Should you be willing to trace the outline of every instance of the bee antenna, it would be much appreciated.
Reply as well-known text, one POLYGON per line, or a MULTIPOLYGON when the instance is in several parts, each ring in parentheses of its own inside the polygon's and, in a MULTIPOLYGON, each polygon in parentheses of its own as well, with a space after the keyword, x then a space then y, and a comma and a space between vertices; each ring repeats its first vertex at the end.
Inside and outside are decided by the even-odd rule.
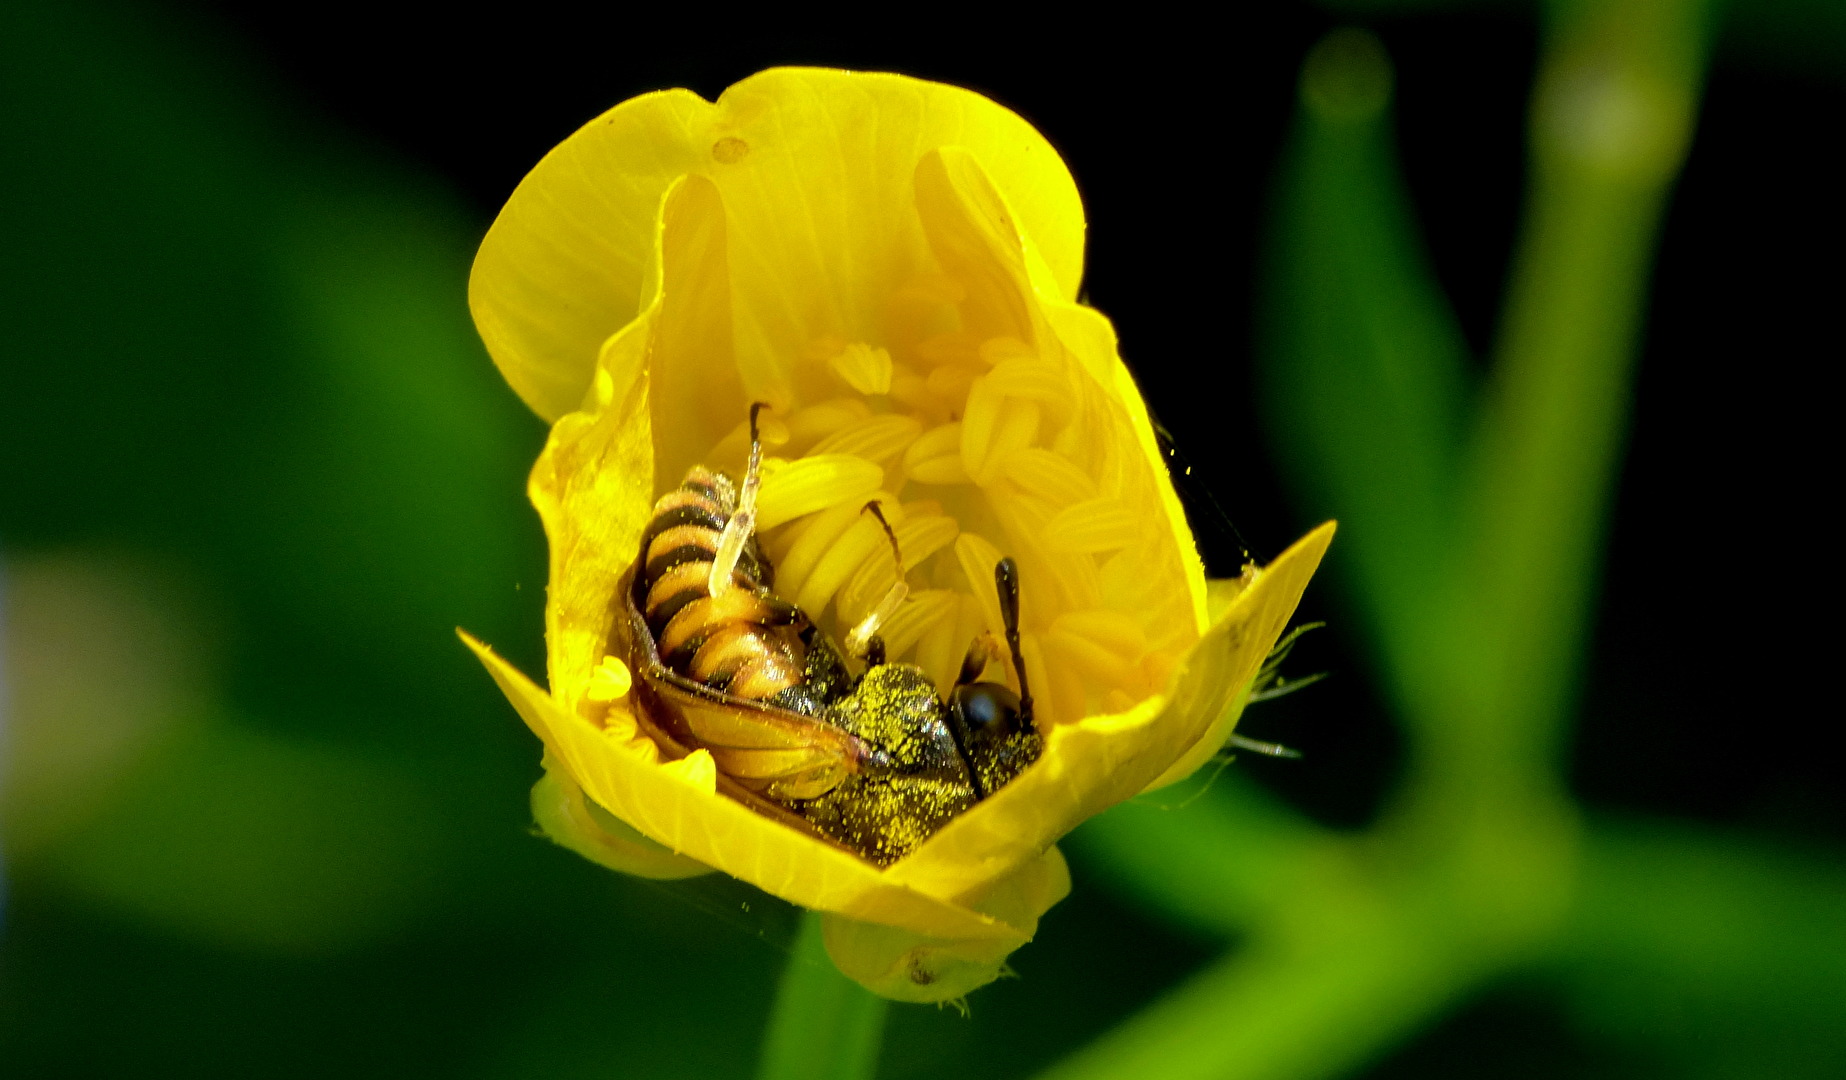
POLYGON ((744 480, 736 508, 727 522, 716 548, 708 581, 708 592, 714 599, 723 595, 734 585, 734 573, 744 547, 755 532, 756 504, 761 481, 761 444, 759 430, 759 412, 769 406, 763 402, 753 402, 749 410, 750 447, 744 480))
POLYGON ((871 500, 862 507, 861 513, 871 513, 878 522, 890 542, 897 576, 901 580, 904 575, 903 561, 899 542, 892 527, 883 513, 879 500, 871 500))
POLYGON ((1031 730, 1033 723, 1033 701, 1029 691, 1026 668, 1023 659, 1019 629, 1019 582, 1016 562, 1009 556, 1003 558, 995 565, 994 574, 1007 643, 1019 685, 1019 715, 1025 723, 1025 730, 1031 730))
POLYGON ((895 580, 874 608, 848 633, 844 644, 849 654, 856 657, 864 657, 870 654, 870 647, 880 627, 894 615, 908 594, 904 565, 898 540, 878 501, 873 499, 862 507, 861 513, 870 512, 882 528, 890 543, 894 560, 895 580))

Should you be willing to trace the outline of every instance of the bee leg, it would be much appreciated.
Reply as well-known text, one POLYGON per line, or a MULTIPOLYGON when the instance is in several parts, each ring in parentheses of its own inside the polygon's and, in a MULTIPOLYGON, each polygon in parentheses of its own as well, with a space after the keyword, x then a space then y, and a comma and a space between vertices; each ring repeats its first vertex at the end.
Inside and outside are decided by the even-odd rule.
POLYGON ((1000 645, 991 633, 984 632, 974 638, 969 647, 955 684, 957 686, 969 685, 979 680, 989 661, 1001 659, 1003 655, 1000 645))
POLYGON ((886 662, 886 645, 882 636, 874 634, 867 639, 863 657, 868 668, 883 666, 886 662))

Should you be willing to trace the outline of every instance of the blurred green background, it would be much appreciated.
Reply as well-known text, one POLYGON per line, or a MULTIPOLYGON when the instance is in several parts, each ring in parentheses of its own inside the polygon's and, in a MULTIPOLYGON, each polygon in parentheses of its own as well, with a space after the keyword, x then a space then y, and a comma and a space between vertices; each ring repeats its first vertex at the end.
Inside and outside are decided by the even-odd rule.
POLYGON ((749 1077, 797 917, 785 904, 724 880, 662 885, 616 877, 529 834, 537 747, 451 633, 460 624, 541 671, 544 543, 522 482, 545 431, 501 384, 469 326, 463 288, 473 245, 522 171, 579 123, 640 90, 684 84, 707 94, 774 62, 890 68, 973 86, 1024 112, 1066 153, 1091 209, 1089 298, 1114 318, 1152 405, 1194 467, 1185 489, 1211 567, 1271 556, 1307 523, 1337 515, 1342 535, 1302 614, 1331 621, 1290 662, 1331 680, 1248 713, 1244 731, 1303 748, 1304 762, 1252 761, 1106 814, 1069 841, 1076 890, 969 1010, 891 1009, 878 1076, 1846 1076, 1846 793, 1815 680, 1830 669, 1814 619, 1838 589, 1804 559, 1825 466, 1820 374, 1839 353, 1840 139, 1846 120, 1846 8, 1827 2, 1273 6, 1223 36, 1146 16, 1013 38, 937 25, 897 39, 818 24, 688 26, 667 15, 511 10, 494 21, 397 9, 13 1, 0 8, 0 746, 0 1076, 749 1077))

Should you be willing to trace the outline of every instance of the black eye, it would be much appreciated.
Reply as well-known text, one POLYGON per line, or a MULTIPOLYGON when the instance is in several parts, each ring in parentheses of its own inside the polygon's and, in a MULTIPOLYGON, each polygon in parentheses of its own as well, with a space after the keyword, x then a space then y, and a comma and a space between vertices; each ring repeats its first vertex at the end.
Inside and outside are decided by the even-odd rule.
POLYGON ((996 683, 975 683, 957 688, 954 693, 953 707, 968 735, 974 739, 1002 739, 1017 730, 1019 715, 1019 698, 1010 688, 996 683))

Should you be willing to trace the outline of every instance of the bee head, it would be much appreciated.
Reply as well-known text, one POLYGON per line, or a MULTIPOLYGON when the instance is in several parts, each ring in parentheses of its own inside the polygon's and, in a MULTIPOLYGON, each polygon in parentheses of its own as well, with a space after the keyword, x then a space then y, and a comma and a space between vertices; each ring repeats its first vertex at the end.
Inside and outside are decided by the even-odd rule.
POLYGON ((998 743, 1022 729, 1022 714, 1020 697, 1003 683, 977 682, 956 687, 951 695, 950 708, 961 729, 971 743, 998 743))

